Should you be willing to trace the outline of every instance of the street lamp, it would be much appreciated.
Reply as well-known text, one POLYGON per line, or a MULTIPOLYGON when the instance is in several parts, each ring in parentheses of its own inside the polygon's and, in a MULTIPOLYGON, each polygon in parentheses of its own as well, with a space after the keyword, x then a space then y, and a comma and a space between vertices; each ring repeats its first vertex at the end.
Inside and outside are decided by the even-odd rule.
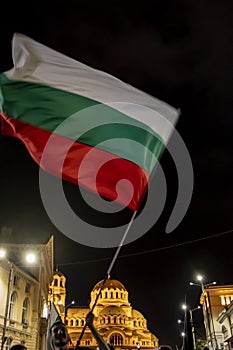
MULTIPOLYGON (((196 349, 195 332, 193 320, 193 315, 192 315, 195 310, 198 310, 202 308, 198 305, 196 308, 190 309, 188 310, 190 315, 190 320, 191 328, 192 332, 193 344, 194 349, 196 349)), ((186 335, 185 330, 185 328, 187 332, 186 326, 187 318, 186 311, 185 314, 184 321, 178 319, 178 323, 181 324, 181 323, 184 324, 184 328, 183 337, 187 336, 186 335)), ((183 303, 182 308, 185 312, 188 308, 189 307, 185 304, 184 305, 183 303)), ((184 348, 184 340, 183 342, 182 349, 184 348)))
POLYGON ((181 308, 185 311, 184 317, 184 321, 183 321, 179 319, 178 322, 180 325, 182 322, 183 326, 183 332, 181 333, 182 339, 183 337, 182 344, 182 350, 183 350, 185 346, 185 342, 186 332, 185 334, 186 326, 186 312, 187 306, 186 304, 182 304, 181 308))
MULTIPOLYGON (((64 322, 66 322, 67 313, 67 309, 72 305, 75 304, 75 300, 72 300, 71 303, 67 304, 69 305, 64 306, 64 310, 63 308, 64 312, 64 322)), ((60 301, 57 302, 59 303, 57 304, 62 305, 62 302, 60 301)))
POLYGON ((194 350, 196 349, 196 344, 195 331, 193 319, 193 312, 197 310, 199 310, 202 308, 198 305, 197 307, 189 310, 190 315, 190 319, 191 327, 192 331, 193 343, 194 350))
POLYGON ((210 311, 211 315, 210 314, 211 318, 214 336, 215 346, 216 344, 216 349, 218 349, 218 345, 216 337, 215 332, 211 308, 209 312, 208 310, 210 308, 208 307, 205 294, 205 289, 209 286, 214 285, 218 282, 214 281, 206 284, 203 283, 203 276, 201 275, 197 275, 197 280, 199 283, 190 282, 189 284, 192 286, 197 286, 201 287, 201 289, 203 296, 204 304, 206 312, 206 316, 207 322, 206 322, 208 330, 208 332, 206 332, 206 340, 208 341, 207 337, 207 333, 209 335, 213 349, 214 347, 214 346, 211 334, 211 329, 210 322, 209 313, 210 311))
MULTIPOLYGON (((1 350, 3 350, 5 341, 6 339, 6 335, 7 321, 9 314, 9 306, 11 291, 11 286, 13 275, 14 269, 17 265, 16 266, 17 262, 15 263, 11 262, 12 261, 7 260, 7 262, 10 266, 8 278, 7 289, 6 299, 5 310, 4 321, 2 333, 1 350)), ((36 257, 34 253, 30 252, 31 253, 27 253, 25 257, 28 264, 32 264, 36 261, 36 257)), ((0 249, 0 258, 1 260, 5 260, 6 254, 6 250, 1 248, 0 249)), ((18 262, 22 262, 20 261, 19 261, 18 262)))

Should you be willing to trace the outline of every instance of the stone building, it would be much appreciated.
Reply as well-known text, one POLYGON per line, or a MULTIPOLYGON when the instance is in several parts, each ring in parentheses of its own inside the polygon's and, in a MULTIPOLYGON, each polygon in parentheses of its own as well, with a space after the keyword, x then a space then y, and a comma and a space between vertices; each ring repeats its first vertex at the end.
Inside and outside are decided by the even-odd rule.
MULTIPOLYGON (((54 268, 53 263, 54 258, 53 254, 54 250, 53 236, 49 241, 45 244, 1 244, 0 249, 0 296, 1 300, 0 307, 0 333, 1 349, 8 350, 13 345, 19 343, 25 344, 28 350, 45 350, 46 322, 48 302, 48 288, 53 278, 53 272, 54 268), (34 254, 36 260, 25 262, 25 257, 27 253, 34 254), (3 257, 3 251, 7 253, 3 257)), ((28 255, 28 259, 33 256, 28 255)))
POLYGON ((203 309, 204 320, 206 332, 207 342, 210 349, 232 349, 231 345, 233 338, 233 285, 215 285, 203 288, 201 296, 200 301, 202 305, 203 309))
MULTIPOLYGON (((158 348, 159 339, 147 329, 147 321, 143 314, 132 307, 129 301, 128 291, 120 281, 112 279, 108 279, 105 283, 93 312, 95 316, 94 323, 95 327, 107 343, 113 345, 115 349, 135 349, 140 348, 144 350, 153 350, 158 348)), ((60 311, 63 318, 65 318, 65 322, 72 342, 71 347, 75 346, 85 324, 85 320, 86 316, 91 309, 101 288, 103 281, 98 282, 93 288, 90 294, 90 303, 88 307, 78 307, 73 305, 69 307, 65 308, 65 299, 64 290, 65 276, 58 271, 55 271, 54 278, 50 286, 50 292, 49 297, 55 304, 60 311)), ((93 349, 97 347, 95 340, 87 326, 81 341, 80 346, 87 346, 93 349)))

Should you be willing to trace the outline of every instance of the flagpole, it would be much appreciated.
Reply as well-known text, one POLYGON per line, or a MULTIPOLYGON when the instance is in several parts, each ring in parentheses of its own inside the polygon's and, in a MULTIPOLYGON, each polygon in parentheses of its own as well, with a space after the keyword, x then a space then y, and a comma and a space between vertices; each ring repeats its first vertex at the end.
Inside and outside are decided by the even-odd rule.
MULTIPOLYGON (((134 219, 137 213, 137 210, 135 210, 129 223, 127 227, 119 245, 117 248, 117 249, 109 266, 107 271, 100 288, 95 300, 95 301, 91 309, 91 312, 93 312, 98 300, 104 285, 106 281, 110 276, 111 271, 116 260, 125 241, 128 234, 129 230, 132 225, 134 219)), ((79 339, 78 339, 74 350, 78 350, 78 348, 87 326, 86 322, 79 337, 79 339)))

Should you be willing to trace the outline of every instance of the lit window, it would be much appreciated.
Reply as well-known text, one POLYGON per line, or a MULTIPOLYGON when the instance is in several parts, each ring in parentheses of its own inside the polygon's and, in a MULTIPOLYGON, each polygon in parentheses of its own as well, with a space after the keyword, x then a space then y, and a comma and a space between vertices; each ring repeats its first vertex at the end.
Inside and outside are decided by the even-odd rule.
POLYGON ((16 292, 13 292, 10 299, 9 311, 8 316, 9 319, 13 319, 14 313, 14 309, 17 297, 17 296, 16 292))
POLYGON ((110 344, 113 344, 115 346, 121 346, 123 343, 123 339, 121 335, 119 334, 113 334, 110 338, 110 344))
POLYGON ((27 324, 28 322, 28 318, 29 306, 29 302, 28 298, 26 298, 23 303, 22 314, 22 322, 23 324, 27 324))

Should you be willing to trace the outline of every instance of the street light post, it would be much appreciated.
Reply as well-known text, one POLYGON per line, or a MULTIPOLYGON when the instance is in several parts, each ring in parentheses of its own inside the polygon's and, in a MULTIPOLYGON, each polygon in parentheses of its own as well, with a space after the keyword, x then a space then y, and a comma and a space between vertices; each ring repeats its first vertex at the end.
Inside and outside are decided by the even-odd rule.
MULTIPOLYGON (((194 286, 192 285, 201 287, 202 294, 203 296, 204 304, 206 312, 206 316, 208 329, 208 333, 206 330, 206 340, 208 341, 207 333, 209 335, 212 347, 214 349, 218 350, 218 345, 215 333, 213 320, 212 317, 212 313, 211 315, 213 330, 214 335, 215 345, 214 345, 211 333, 210 319, 209 316, 209 308, 207 304, 205 293, 206 286, 207 287, 213 285, 217 284, 216 283, 215 281, 210 283, 206 284, 203 283, 203 278, 200 274, 199 276, 198 274, 197 279, 200 282, 198 283, 190 282, 190 286, 194 286)), ((211 310, 210 311, 211 313, 211 310)))
MULTIPOLYGON (((193 349, 196 350, 196 346, 195 331, 193 319, 193 312, 200 309, 202 307, 198 306, 197 307, 193 309, 189 309, 190 321, 192 333, 193 345, 193 349)), ((185 328, 187 324, 187 317, 186 312, 185 312, 185 316, 184 321, 178 319, 178 323, 183 323, 184 325, 184 331, 182 336, 185 337, 186 335, 185 328)), ((183 304, 182 307, 183 310, 186 311, 187 309, 187 305, 185 304, 183 304)), ((182 350, 184 347, 184 338, 183 341, 182 350)))
POLYGON ((193 311, 201 309, 200 308, 200 306, 197 307, 189 310, 190 316, 190 320, 192 332, 193 342, 193 346, 194 350, 196 350, 196 344, 195 329, 193 319, 193 311))
POLYGON ((72 305, 76 303, 75 302, 73 299, 73 301, 66 306, 65 305, 64 312, 64 321, 66 322, 67 313, 67 309, 72 305))

